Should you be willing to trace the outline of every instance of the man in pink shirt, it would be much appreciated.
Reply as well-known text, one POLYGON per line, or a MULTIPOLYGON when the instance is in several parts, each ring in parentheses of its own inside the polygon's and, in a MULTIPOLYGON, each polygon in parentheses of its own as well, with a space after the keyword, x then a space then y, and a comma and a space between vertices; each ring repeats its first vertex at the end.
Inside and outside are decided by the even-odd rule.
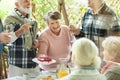
POLYGON ((41 68, 47 70, 47 69, 56 68, 59 63, 59 58, 66 58, 70 55, 71 51, 71 47, 73 42, 75 39, 75 37, 71 34, 69 29, 68 26, 62 25, 61 24, 61 14, 57 11, 52 11, 48 12, 44 19, 45 19, 46 22, 48 26, 42 33, 41 31, 41 34, 39 38, 39 43, 38 58, 39 58, 44 55, 45 56, 46 56, 52 59, 56 60, 56 63, 55 63, 48 65, 41 65, 41 68))

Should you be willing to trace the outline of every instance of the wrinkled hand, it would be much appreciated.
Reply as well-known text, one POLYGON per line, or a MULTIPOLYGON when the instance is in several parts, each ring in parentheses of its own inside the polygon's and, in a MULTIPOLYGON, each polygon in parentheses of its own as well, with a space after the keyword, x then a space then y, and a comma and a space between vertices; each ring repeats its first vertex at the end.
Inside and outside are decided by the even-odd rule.
POLYGON ((0 43, 9 43, 11 39, 11 34, 6 32, 2 32, 1 34, 0 32, 0 43))
POLYGON ((31 27, 32 26, 28 23, 24 24, 20 27, 20 31, 21 29, 23 34, 24 34, 28 32, 31 27))
POLYGON ((80 34, 80 29, 75 27, 74 25, 70 25, 69 28, 71 33, 75 34, 76 35, 80 34))

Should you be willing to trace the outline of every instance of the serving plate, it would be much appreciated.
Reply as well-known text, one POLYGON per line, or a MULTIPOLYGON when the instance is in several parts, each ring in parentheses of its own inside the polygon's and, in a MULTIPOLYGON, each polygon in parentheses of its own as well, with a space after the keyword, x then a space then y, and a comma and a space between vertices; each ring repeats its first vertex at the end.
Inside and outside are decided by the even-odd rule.
POLYGON ((56 60, 52 59, 50 60, 52 61, 41 61, 37 59, 39 58, 33 58, 32 61, 38 63, 36 64, 48 65, 55 63, 56 63, 56 60))

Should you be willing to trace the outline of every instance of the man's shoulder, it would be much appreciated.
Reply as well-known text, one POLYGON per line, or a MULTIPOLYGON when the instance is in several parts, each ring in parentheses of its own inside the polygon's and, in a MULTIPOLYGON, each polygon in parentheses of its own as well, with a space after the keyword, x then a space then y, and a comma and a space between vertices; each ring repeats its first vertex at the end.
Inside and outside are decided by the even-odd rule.
POLYGON ((10 23, 18 22, 19 23, 20 22, 18 17, 16 13, 13 11, 11 11, 5 18, 4 20, 4 24, 12 24, 10 23))
POLYGON ((16 16, 14 15, 16 14, 14 10, 13 10, 7 14, 6 18, 10 18, 9 17, 11 18, 12 16, 16 16))
POLYGON ((115 15, 115 14, 114 10, 110 7, 108 5, 104 4, 103 8, 100 10, 100 13, 103 14, 111 15, 115 15))

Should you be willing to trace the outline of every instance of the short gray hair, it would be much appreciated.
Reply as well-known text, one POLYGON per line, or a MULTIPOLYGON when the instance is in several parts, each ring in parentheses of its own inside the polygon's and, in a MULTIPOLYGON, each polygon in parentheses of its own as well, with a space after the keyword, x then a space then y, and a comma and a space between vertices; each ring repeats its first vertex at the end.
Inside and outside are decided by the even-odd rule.
POLYGON ((112 56, 112 59, 113 57, 116 62, 120 62, 120 37, 118 36, 110 36, 106 38, 105 39, 102 43, 102 45, 103 49, 108 51, 109 55, 112 56))
POLYGON ((56 20, 61 19, 61 15, 59 11, 57 11, 51 10, 53 11, 49 11, 44 17, 44 22, 45 20, 48 24, 48 20, 51 19, 56 20))
POLYGON ((72 47, 72 60, 75 65, 80 66, 90 66, 88 65, 93 66, 97 68, 100 68, 101 60, 99 56, 98 55, 98 49, 94 42, 86 38, 81 38, 77 40, 76 40, 72 47))

